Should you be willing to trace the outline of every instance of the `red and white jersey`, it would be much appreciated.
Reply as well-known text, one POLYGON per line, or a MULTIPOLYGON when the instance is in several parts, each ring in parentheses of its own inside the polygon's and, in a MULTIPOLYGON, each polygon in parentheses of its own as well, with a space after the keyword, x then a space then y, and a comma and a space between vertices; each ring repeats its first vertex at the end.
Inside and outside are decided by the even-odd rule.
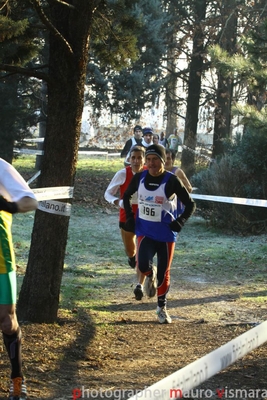
MULTIPOLYGON (((126 217, 125 212, 123 206, 123 200, 122 202, 123 195, 131 180, 134 175, 132 171, 131 166, 127 166, 127 167, 118 171, 114 176, 107 188, 104 195, 105 199, 110 203, 114 204, 115 200, 120 200, 120 205, 119 220, 121 222, 126 222, 126 217), (119 190, 120 197, 116 196, 119 190)), ((137 192, 132 197, 132 201, 131 199, 134 214, 136 213, 137 207, 137 192)), ((148 169, 144 165, 143 170, 148 169)))

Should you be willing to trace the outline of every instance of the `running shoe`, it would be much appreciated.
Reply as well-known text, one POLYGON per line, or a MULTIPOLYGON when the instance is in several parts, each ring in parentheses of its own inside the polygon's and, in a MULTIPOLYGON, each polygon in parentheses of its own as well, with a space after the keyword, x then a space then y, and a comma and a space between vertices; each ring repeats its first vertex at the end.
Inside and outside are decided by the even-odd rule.
POLYGON ((134 290, 135 299, 138 301, 140 301, 144 295, 143 288, 141 284, 137 284, 134 290))
POLYGON ((148 297, 150 297, 150 298, 155 296, 157 291, 157 275, 156 268, 154 267, 152 267, 152 273, 151 275, 146 277, 145 286, 145 290, 148 297))
POLYGON ((172 320, 167 311, 166 306, 162 307, 159 307, 158 305, 156 312, 158 319, 159 323, 164 324, 169 324, 173 321, 172 320))
POLYGON ((9 400, 23 400, 27 399, 27 390, 26 386, 25 381, 24 379, 20 377, 15 377, 17 378, 12 378, 10 383, 10 387, 9 400))

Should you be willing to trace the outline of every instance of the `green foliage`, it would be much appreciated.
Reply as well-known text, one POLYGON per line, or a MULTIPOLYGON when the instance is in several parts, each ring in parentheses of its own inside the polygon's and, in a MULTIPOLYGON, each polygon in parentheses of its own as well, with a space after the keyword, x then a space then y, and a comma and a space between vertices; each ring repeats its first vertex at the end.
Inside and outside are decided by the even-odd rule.
POLYGON ((140 27, 140 23, 136 17, 134 10, 133 5, 127 5, 124 0, 108 0, 103 6, 105 10, 97 11, 94 20, 94 27, 92 33, 91 47, 92 53, 100 63, 100 67, 107 66, 107 65, 113 69, 118 71, 128 66, 131 60, 135 60, 138 56, 138 50, 136 45, 137 41, 136 33, 140 27))
MULTIPOLYGON (((33 112, 32 112, 36 98, 32 94, 24 77, 20 78, 16 75, 11 75, 2 80, 0 78, 0 157, 1 157, 10 162, 12 161, 14 141, 20 142, 23 138, 31 136, 30 128, 37 123, 37 115, 33 112)), ((15 147, 19 147, 18 142, 15 147)))
POLYGON ((28 22, 27 19, 26 19, 19 21, 14 21, 11 19, 2 15, 0 15, 0 42, 2 42, 5 40, 20 36, 20 35, 24 34, 28 26, 28 22))
MULTIPOLYGON (((98 32, 94 34, 91 46, 91 59, 88 67, 87 84, 91 88, 86 98, 94 108, 94 115, 99 116, 103 110, 109 109, 112 114, 120 114, 125 121, 138 118, 145 107, 156 103, 164 81, 163 71, 161 67, 162 57, 166 53, 165 30, 166 15, 163 11, 161 3, 157 0, 145 1, 141 0, 135 3, 131 3, 125 11, 126 25, 121 32, 124 36, 121 42, 121 46, 125 46, 125 39, 129 53, 120 53, 118 57, 112 64, 109 60, 110 54, 114 57, 113 51, 114 37, 105 35, 105 40, 103 40, 103 34, 98 32), (135 21, 129 24, 130 17, 135 21), (132 40, 128 40, 128 32, 132 40), (126 56, 121 60, 121 54, 126 56)), ((116 25, 121 14, 118 14, 111 26, 118 30, 124 23, 124 18, 116 25)))
MULTIPOLYGON (((193 176, 191 180, 193 185, 198 188, 199 193, 211 195, 259 199, 266 199, 267 191, 267 147, 266 134, 261 135, 256 131, 238 138, 229 149, 229 154, 218 160, 209 168, 193 176)), ((197 201, 200 212, 209 220, 213 226, 217 226, 246 234, 262 232, 267 230, 267 208, 236 205, 218 202, 197 201)))
MULTIPOLYGON (((233 145, 232 152, 234 152, 240 161, 246 165, 250 172, 255 178, 259 182, 266 176, 267 172, 267 129, 265 125, 265 130, 260 131, 257 129, 247 131, 245 135, 241 138, 237 138, 233 145)), ((267 193, 263 192, 262 194, 265 199, 267 193)))
POLYGON ((34 13, 30 8, 23 4, 13 1, 6 3, 0 10, 0 63, 23 66, 28 62, 32 61, 42 46, 37 34, 34 17, 33 19, 34 13))
POLYGON ((36 16, 28 1, 22 2, 10 1, 2 5, 0 12, 0 63, 11 66, 11 70, 7 68, 7 72, 0 72, 0 156, 10 162, 12 161, 14 142, 16 141, 16 147, 19 147, 22 139, 31 135, 30 128, 37 123, 38 112, 35 111, 39 106, 39 82, 35 79, 31 79, 15 72, 14 67, 25 68, 33 71, 37 65, 39 69, 44 40, 37 30, 36 16))
MULTIPOLYGON (((152 104, 156 103, 164 81, 161 60, 165 50, 165 37, 166 17, 162 9, 162 3, 158 0, 137 0, 133 1, 125 0, 103 0, 98 3, 93 16, 90 38, 90 52, 87 83, 90 89, 86 98, 94 107, 94 115, 98 116, 104 110, 123 115, 125 120, 138 118, 146 103, 152 104)), ((2 43, 0 50, 0 63, 29 68, 34 72, 36 68, 43 72, 42 64, 48 64, 47 53, 44 59, 43 49, 47 26, 40 23, 39 17, 36 13, 33 3, 27 1, 21 2, 11 0, 3 5, 0 11, 0 35, 2 43), (27 65, 30 60, 31 64, 27 65)), ((49 8, 44 1, 39 7, 49 19, 49 8)), ((68 42, 68 37, 65 32, 60 32, 64 37, 68 42)), ((57 7, 67 7, 63 3, 57 7)))
POLYGON ((253 72, 253 65, 250 60, 239 54, 235 54, 230 56, 228 52, 220 47, 217 43, 209 48, 209 56, 210 54, 212 64, 226 77, 235 78, 239 76, 244 78, 248 80, 253 72))
POLYGON ((243 84, 247 88, 248 96, 248 104, 235 104, 233 107, 233 115, 240 115, 243 117, 241 123, 247 127, 264 129, 266 125, 266 111, 264 107, 266 100, 267 70, 267 53, 266 49, 267 31, 267 19, 263 23, 243 36, 240 40, 237 47, 240 52, 231 56, 228 52, 224 50, 218 45, 210 46, 209 53, 213 65, 220 71, 223 76, 230 78, 236 82, 243 84))
POLYGON ((245 105, 237 104, 233 107, 232 112, 233 110, 233 115, 241 115, 243 124, 245 125, 247 129, 257 129, 261 131, 265 131, 266 130, 267 118, 267 112, 266 108, 262 108, 260 111, 253 105, 245 105))

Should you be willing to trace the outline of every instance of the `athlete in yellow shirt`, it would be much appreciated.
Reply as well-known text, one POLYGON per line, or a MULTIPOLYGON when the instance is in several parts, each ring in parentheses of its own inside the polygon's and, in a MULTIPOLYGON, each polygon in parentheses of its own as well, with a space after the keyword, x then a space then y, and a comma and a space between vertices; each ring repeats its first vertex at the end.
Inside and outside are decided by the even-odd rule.
POLYGON ((18 322, 16 312, 16 298, 17 294, 16 279, 16 267, 11 232, 12 214, 17 213, 23 213, 37 209, 38 203, 34 194, 25 181, 12 165, 0 158, 0 328, 2 332, 4 342, 11 364, 11 380, 9 400, 18 400, 27 398, 27 392, 24 377, 22 373, 21 340, 21 331, 18 322))

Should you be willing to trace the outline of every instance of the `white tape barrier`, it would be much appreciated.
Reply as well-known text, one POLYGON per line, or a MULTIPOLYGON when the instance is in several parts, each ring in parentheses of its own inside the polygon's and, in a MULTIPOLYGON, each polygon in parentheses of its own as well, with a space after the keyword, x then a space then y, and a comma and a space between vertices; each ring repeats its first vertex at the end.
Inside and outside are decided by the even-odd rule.
POLYGON ((182 397, 185 393, 198 386, 248 353, 261 345, 267 341, 267 320, 247 332, 239 336, 217 349, 192 363, 170 375, 128 399, 129 400, 140 400, 144 399, 148 400, 168 400, 182 397))
POLYGON ((37 201, 56 199, 61 199, 72 198, 73 196, 74 187, 70 187, 65 186, 61 187, 46 187, 42 188, 32 189, 37 199, 37 201))
POLYGON ((42 137, 43 138, 28 139, 23 139, 23 141, 28 142, 35 143, 39 143, 44 142, 44 138, 42 137))
MULTIPOLYGON (((112 156, 116 156, 120 157, 120 153, 110 153, 103 151, 86 151, 80 150, 82 151, 78 151, 78 154, 85 155, 104 155, 108 157, 112 156)), ((43 155, 44 151, 42 150, 28 149, 20 149, 14 148, 14 152, 21 154, 38 155, 43 155)), ((181 153, 183 149, 185 149, 197 155, 207 159, 209 162, 213 159, 201 153, 200 151, 192 149, 187 146, 183 145, 178 147, 178 153, 181 153)), ((38 143, 44 142, 44 138, 37 138, 35 139, 24 139, 25 142, 38 143)))
POLYGON ((46 187, 44 188, 32 189, 39 203, 37 208, 42 211, 54 214, 65 216, 70 216, 71 212, 71 204, 69 203, 54 201, 54 199, 65 199, 72 198, 73 196, 74 187, 46 187))
POLYGON ((77 154, 82 155, 103 155, 108 156, 109 153, 108 152, 100 151, 87 151, 82 150, 77 152, 79 153, 77 154))
POLYGON ((34 176, 27 181, 28 186, 29 185, 39 176, 40 176, 41 172, 40 169, 34 176))
POLYGON ((43 155, 43 150, 39 150, 23 149, 14 149, 14 152, 20 154, 38 155, 43 155))
POLYGON ((65 216, 70 216, 71 214, 71 204, 57 201, 49 200, 43 200, 45 201, 40 201, 38 207, 39 210, 53 214, 55 214, 65 216))
MULTIPOLYGON (((95 155, 102 155, 108 157, 120 157, 120 153, 110 153, 102 151, 85 151, 82 150, 78 151, 79 156, 80 155, 84 155, 88 156, 95 155)), ((14 152, 20 154, 39 155, 43 155, 44 153, 44 151, 43 150, 31 149, 14 149, 14 152)))
MULTIPOLYGON (((56 199, 61 199, 72 198, 73 196, 74 187, 46 187, 44 188, 33 189, 34 192, 38 201, 56 199)), ((239 198, 220 196, 215 196, 195 194, 191 194, 192 199, 197 199, 211 201, 221 202, 235 204, 254 206, 263 207, 267 207, 267 200, 253 199, 239 198)), ((35 176, 31 178, 31 181, 35 179, 35 176)), ((39 175, 40 171, 35 174, 39 175)))
POLYGON ((191 197, 194 199, 206 200, 211 201, 229 203, 233 204, 246 205, 261 207, 267 207, 267 200, 259 199, 251 199, 234 197, 218 196, 205 195, 197 194, 191 194, 191 197))
POLYGON ((107 157, 118 157, 116 156, 120 157, 120 153, 111 153, 100 151, 91 151, 82 150, 78 151, 78 154, 81 155, 89 155, 87 156, 94 155, 105 155, 107 157))
MULTIPOLYGON (((252 206, 263 207, 267 207, 267 200, 255 199, 240 198, 221 196, 216 196, 196 194, 191 194, 192 199, 197 199, 211 201, 228 203, 235 204, 252 206)), ((72 198, 73 196, 74 187, 44 187, 46 188, 33 189, 38 201, 55 199, 59 199, 72 198)), ((36 178, 40 174, 39 170, 28 182, 28 184, 36 178)))

